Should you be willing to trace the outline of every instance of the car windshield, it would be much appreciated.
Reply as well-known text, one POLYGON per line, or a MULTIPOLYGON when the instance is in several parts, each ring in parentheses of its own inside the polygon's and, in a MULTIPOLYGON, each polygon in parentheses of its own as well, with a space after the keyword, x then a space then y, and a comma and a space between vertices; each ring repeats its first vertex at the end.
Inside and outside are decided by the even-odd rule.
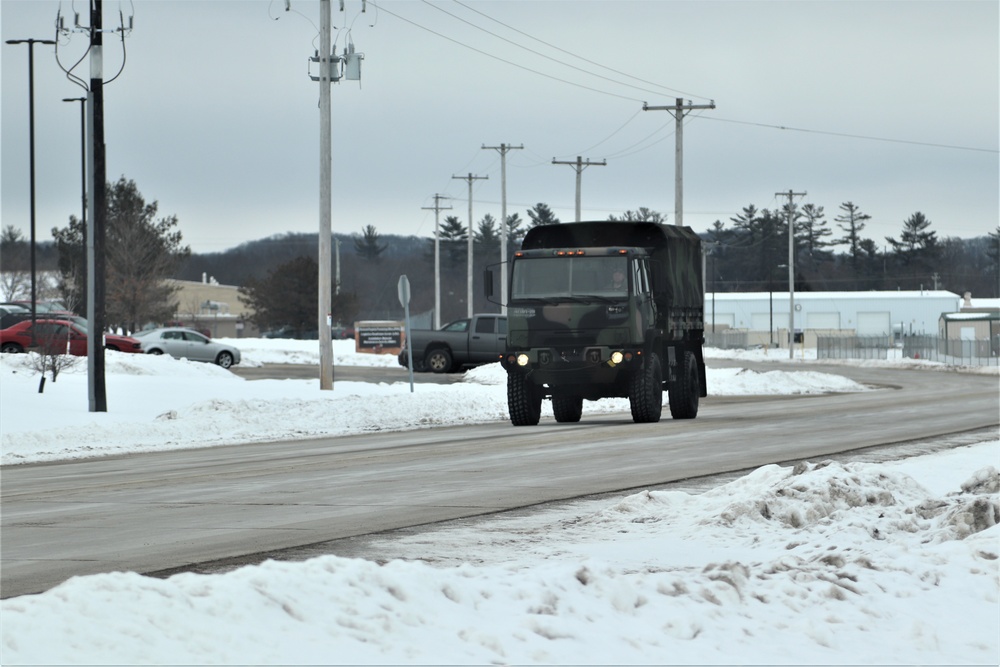
POLYGON ((627 258, 623 256, 544 257, 538 258, 526 257, 517 259, 513 264, 511 300, 539 300, 543 301, 600 297, 605 298, 627 294, 627 258))

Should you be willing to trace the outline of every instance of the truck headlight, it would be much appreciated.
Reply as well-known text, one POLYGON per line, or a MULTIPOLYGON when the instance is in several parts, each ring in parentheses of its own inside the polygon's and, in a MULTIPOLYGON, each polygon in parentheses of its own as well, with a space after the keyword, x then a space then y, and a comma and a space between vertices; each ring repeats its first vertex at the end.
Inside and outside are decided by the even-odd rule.
POLYGON ((617 365, 623 362, 624 356, 621 351, 614 351, 611 355, 611 360, 613 364, 617 365))
POLYGON ((523 367, 529 365, 529 358, 527 354, 521 353, 517 355, 516 361, 519 366, 523 367))

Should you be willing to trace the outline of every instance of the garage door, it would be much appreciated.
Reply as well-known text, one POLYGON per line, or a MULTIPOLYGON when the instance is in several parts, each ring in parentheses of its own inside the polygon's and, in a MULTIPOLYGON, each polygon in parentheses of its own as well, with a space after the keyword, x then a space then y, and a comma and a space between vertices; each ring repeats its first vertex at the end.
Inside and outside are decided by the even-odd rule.
POLYGON ((857 315, 857 335, 890 335, 891 331, 890 316, 890 312, 859 312, 857 315))

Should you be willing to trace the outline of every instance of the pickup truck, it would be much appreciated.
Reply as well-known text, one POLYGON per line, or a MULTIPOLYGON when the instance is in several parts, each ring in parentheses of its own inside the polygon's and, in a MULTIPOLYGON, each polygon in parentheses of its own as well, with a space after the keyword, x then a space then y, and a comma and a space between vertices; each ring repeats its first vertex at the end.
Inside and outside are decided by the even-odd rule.
MULTIPOLYGON (((438 373, 456 372, 466 367, 481 365, 498 361, 500 355, 506 350, 507 318, 498 314, 480 314, 472 317, 453 321, 438 330, 410 330, 410 341, 412 348, 414 372, 432 371, 438 373)), ((399 365, 408 367, 408 354, 405 348, 398 356, 399 365)))

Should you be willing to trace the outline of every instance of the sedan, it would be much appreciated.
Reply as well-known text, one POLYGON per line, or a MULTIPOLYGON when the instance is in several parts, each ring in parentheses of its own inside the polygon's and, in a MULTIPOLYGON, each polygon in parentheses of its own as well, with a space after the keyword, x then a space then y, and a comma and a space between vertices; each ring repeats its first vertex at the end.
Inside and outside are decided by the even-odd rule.
POLYGON ((213 341, 202 334, 191 329, 179 327, 168 327, 141 332, 139 339, 142 350, 149 354, 166 354, 178 358, 215 363, 224 368, 240 363, 241 357, 240 351, 232 346, 213 341))
MULTIPOLYGON (((24 320, 4 329, 0 330, 0 353, 21 353, 31 348, 33 342, 44 352, 51 354, 68 354, 76 356, 87 356, 87 338, 88 332, 83 320, 72 321, 67 319, 42 319, 37 317, 33 327, 31 320, 24 320)), ((132 337, 113 334, 104 334, 105 349, 133 353, 142 352, 139 341, 132 337)))

